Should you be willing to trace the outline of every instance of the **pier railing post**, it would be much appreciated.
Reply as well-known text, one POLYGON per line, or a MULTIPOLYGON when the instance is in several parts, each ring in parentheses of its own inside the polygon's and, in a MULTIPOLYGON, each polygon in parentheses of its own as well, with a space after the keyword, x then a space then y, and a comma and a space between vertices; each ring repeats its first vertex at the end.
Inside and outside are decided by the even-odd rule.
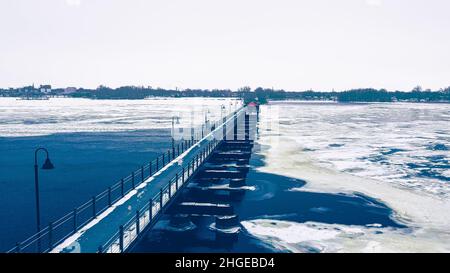
POLYGON ((161 188, 160 191, 160 210, 162 210, 163 204, 163 188, 161 188))
POLYGON ((163 153, 162 156, 162 167, 165 166, 165 153, 163 153))
POLYGON ((237 116, 237 112, 234 112, 234 140, 237 140, 238 131, 238 127, 237 122, 238 121, 237 116))
POLYGON ((139 210, 136 210, 136 234, 139 235, 140 233, 140 215, 139 210))
POLYGON ((223 120, 223 139, 226 140, 227 128, 227 126, 225 122, 226 122, 226 117, 224 117, 223 120))
POLYGON ((245 127, 244 132, 245 136, 245 140, 248 141, 250 137, 249 134, 250 134, 249 129, 249 114, 245 114, 245 127))
POLYGON ((171 193, 172 183, 170 179, 169 182, 168 187, 169 185, 168 190, 169 200, 171 197, 171 193))
POLYGON ((159 169, 159 157, 157 157, 156 160, 156 167, 155 171, 158 171, 159 169))
POLYGON ((178 142, 177 147, 177 154, 179 157, 180 153, 180 145, 178 142))
POLYGON ((124 228, 122 224, 119 228, 119 246, 120 252, 123 252, 124 250, 124 228))
POLYGON ((153 211, 152 213, 153 207, 153 200, 154 199, 150 198, 149 203, 149 223, 151 223, 153 215, 152 216, 153 211))
POLYGON ((182 170, 182 184, 184 184, 185 180, 185 167, 183 167, 182 170))
POLYGON ((176 177, 176 190, 178 191, 179 186, 178 179, 179 181, 179 176, 177 172, 176 177))

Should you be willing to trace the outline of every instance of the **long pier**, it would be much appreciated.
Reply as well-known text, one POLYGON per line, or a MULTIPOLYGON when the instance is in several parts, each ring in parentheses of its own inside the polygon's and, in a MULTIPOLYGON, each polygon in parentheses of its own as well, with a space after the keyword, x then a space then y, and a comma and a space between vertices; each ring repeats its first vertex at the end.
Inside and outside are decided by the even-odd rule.
POLYGON ((208 210, 210 214, 233 218, 233 209, 231 205, 218 203, 214 204, 188 201, 181 193, 202 190, 211 191, 224 190, 235 191, 237 185, 242 185, 245 175, 248 170, 248 160, 251 154, 253 130, 250 126, 250 119, 256 119, 256 107, 246 106, 229 115, 212 127, 210 132, 197 141, 192 140, 182 140, 174 147, 121 180, 87 202, 46 227, 26 240, 17 245, 8 252, 96 253, 119 253, 129 251, 164 214, 176 211, 184 213, 200 213, 208 210))

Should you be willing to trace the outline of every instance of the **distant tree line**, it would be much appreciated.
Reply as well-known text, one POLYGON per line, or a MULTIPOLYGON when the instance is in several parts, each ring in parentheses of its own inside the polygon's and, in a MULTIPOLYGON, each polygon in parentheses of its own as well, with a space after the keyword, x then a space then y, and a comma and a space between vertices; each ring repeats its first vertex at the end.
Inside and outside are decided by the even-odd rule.
MULTIPOLYGON (((390 102, 401 101, 424 102, 450 102, 450 87, 436 91, 424 90, 419 86, 408 92, 402 91, 388 91, 384 89, 379 90, 370 88, 362 89, 356 89, 338 92, 334 91, 293 91, 277 90, 259 87, 253 90, 249 87, 243 87, 235 91, 227 89, 221 90, 188 89, 182 90, 167 89, 147 87, 127 86, 116 88, 110 88, 105 86, 101 86, 95 89, 89 89, 79 88, 74 91, 69 93, 64 89, 53 89, 45 96, 58 96, 62 95, 72 97, 98 99, 142 99, 150 97, 204 97, 227 98, 243 98, 246 102, 258 100, 261 104, 271 100, 319 100, 345 102, 390 102)), ((40 96, 44 95, 38 90, 27 88, 7 89, 0 89, 0 96, 10 96, 14 97, 33 96, 40 96)))
POLYGON ((330 92, 318 91, 304 91, 300 92, 268 89, 258 87, 252 92, 247 88, 239 90, 242 92, 242 97, 251 99, 257 98, 263 102, 270 100, 319 100, 345 102, 394 102, 399 101, 422 102, 450 102, 450 87, 436 91, 424 90, 420 87, 416 87, 411 91, 407 92, 403 91, 396 91, 390 92, 384 89, 379 90, 370 88, 364 89, 356 89, 338 92, 334 91, 330 92))
POLYGON ((105 86, 101 86, 94 90, 84 89, 80 89, 75 93, 71 94, 72 97, 79 97, 99 99, 142 99, 150 97, 236 97, 236 93, 229 90, 211 90, 187 89, 182 91, 170 89, 166 89, 158 88, 154 89, 150 87, 144 87, 126 86, 113 89, 105 86))
POLYGON ((368 89, 351 90, 345 92, 339 93, 337 97, 339 102, 383 102, 406 101, 425 102, 429 102, 450 101, 450 88, 447 88, 444 90, 434 92, 429 90, 423 91, 420 89, 414 90, 410 92, 400 92, 402 91, 389 92, 383 89, 382 90, 368 89))

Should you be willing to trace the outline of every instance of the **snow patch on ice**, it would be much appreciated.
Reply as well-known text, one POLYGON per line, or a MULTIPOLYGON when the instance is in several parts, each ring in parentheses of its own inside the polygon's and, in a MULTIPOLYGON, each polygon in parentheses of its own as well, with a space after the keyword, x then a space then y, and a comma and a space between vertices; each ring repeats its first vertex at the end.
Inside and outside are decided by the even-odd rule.
POLYGON ((249 234, 259 239, 265 244, 279 251, 300 252, 396 252, 400 251, 405 252, 433 252, 435 251, 448 252, 450 249, 449 245, 435 245, 432 237, 418 237, 412 230, 406 229, 382 228, 376 224, 365 226, 350 226, 335 224, 327 224, 315 222, 309 222, 301 223, 275 220, 257 219, 258 220, 244 221, 241 223, 249 234), (416 240, 405 240, 405 237, 412 237, 416 240))

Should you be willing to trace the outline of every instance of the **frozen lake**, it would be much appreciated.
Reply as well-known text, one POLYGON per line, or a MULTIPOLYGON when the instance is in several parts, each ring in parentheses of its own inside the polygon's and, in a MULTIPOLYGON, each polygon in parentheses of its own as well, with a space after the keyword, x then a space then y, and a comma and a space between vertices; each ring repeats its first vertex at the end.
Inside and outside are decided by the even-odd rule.
POLYGON ((168 98, 157 98, 141 100, 100 100, 65 98, 53 98, 49 100, 18 100, 14 98, 0 98, 0 137, 15 137, 46 135, 55 133, 96 132, 111 132, 162 128, 171 129, 171 117, 175 115, 180 117, 180 127, 201 124, 204 120, 205 112, 208 112, 208 119, 215 120, 221 117, 221 105, 224 106, 223 113, 234 110, 238 104, 237 100, 223 99, 195 98, 172 99, 168 98))
MULTIPOLYGON (((359 104, 301 103, 287 102, 285 103, 273 103, 265 108, 271 119, 266 119, 262 122, 272 123, 281 136, 295 136, 295 142, 303 147, 302 153, 312 157, 318 163, 322 166, 363 177, 368 177, 393 184, 397 187, 402 187, 438 197, 449 198, 450 190, 450 104, 413 104, 409 103, 381 104, 359 104)), ((279 137, 272 140, 278 141, 279 137)))

